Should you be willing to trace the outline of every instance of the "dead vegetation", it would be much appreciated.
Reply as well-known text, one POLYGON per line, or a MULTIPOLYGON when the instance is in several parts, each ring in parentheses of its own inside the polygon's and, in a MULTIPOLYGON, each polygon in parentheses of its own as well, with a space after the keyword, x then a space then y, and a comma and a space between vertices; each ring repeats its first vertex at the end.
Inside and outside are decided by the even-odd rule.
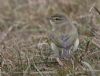
POLYGON ((98 9, 99 7, 99 0, 50 0, 0 0, 0 65, 1 69, 0 70, 1 74, 0 76, 59 76, 84 76, 99 76, 100 74, 100 26, 100 13, 99 15, 97 11, 95 11, 94 7, 95 5, 98 9), (80 45, 78 50, 75 54, 74 56, 75 58, 74 62, 75 64, 73 69, 73 64, 71 65, 68 64, 69 67, 63 68, 59 67, 58 65, 52 57, 52 51, 49 45, 48 38, 48 33, 50 29, 50 27, 47 23, 46 17, 54 13, 63 13, 69 16, 69 17, 72 21, 77 27, 79 32, 80 40, 80 45))

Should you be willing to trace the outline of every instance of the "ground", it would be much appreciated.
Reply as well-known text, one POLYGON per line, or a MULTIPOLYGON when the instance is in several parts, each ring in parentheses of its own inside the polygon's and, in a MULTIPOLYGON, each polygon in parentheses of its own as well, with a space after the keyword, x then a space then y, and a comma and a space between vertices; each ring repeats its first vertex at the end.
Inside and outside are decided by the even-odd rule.
POLYGON ((1 52, 0 56, 0 60, 1 74, 4 76, 53 76, 65 76, 66 74, 70 75, 71 74, 75 74, 75 76, 83 76, 83 74, 85 74, 84 76, 91 76, 91 71, 95 72, 95 76, 99 76, 100 74, 100 27, 99 22, 100 24, 100 15, 98 11, 93 7, 95 7, 99 10, 100 1, 98 0, 49 0, 0 0, 0 52, 1 52), (74 69, 73 68, 73 63, 71 66, 70 62, 65 65, 70 67, 61 68, 52 56, 52 51, 49 44, 48 32, 50 32, 50 27, 47 22, 46 18, 55 13, 63 13, 71 19, 72 23, 75 24, 79 32, 80 44, 77 52, 73 55, 75 59, 74 62, 75 62, 74 69), (92 67, 92 71, 84 64, 82 64, 82 61, 87 62, 92 67))

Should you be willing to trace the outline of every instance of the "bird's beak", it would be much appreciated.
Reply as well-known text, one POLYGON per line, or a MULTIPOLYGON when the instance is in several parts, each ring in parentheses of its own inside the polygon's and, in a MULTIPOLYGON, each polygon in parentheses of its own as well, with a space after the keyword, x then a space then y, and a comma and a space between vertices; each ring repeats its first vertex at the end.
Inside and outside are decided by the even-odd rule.
POLYGON ((52 17, 47 17, 47 20, 50 20, 51 18, 52 17))
POLYGON ((50 17, 46 17, 47 24, 48 23, 50 23, 50 19, 52 19, 50 17))

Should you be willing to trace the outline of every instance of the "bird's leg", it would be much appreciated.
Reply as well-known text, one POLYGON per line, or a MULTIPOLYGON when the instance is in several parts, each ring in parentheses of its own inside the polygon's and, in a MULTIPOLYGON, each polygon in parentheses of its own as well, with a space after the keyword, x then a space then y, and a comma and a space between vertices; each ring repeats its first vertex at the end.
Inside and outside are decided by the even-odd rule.
POLYGON ((57 57, 56 59, 59 65, 63 66, 64 65, 61 60, 57 57))
POLYGON ((78 48, 79 43, 79 39, 77 38, 74 44, 73 51, 76 51, 78 48))

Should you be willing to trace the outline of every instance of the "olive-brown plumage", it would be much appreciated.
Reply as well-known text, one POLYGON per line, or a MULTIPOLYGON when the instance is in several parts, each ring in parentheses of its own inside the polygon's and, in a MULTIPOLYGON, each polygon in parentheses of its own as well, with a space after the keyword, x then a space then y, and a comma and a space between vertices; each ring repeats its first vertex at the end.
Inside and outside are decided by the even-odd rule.
POLYGON ((50 16, 49 21, 52 28, 50 33, 49 37, 51 41, 51 45, 53 52, 54 50, 54 55, 57 60, 59 63, 59 64, 63 65, 62 64, 60 60, 61 59, 66 59, 64 60, 69 59, 70 59, 71 56, 73 52, 77 50, 79 43, 78 34, 77 29, 68 18, 68 17, 65 16, 61 14, 56 14, 52 16, 50 16))

